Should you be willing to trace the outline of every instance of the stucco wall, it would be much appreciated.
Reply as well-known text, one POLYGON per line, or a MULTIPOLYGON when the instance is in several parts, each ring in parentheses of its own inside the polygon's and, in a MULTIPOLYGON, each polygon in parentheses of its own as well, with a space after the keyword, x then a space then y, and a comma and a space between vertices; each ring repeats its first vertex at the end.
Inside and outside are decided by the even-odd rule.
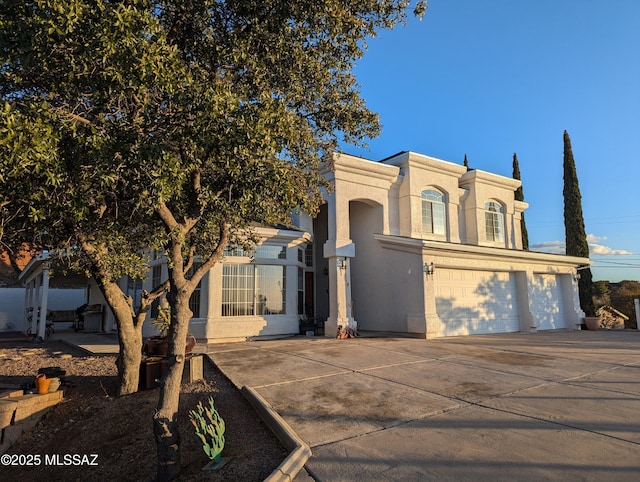
POLYGON ((358 202, 352 202, 350 211, 351 227, 351 237, 356 247, 356 256, 351 261, 352 298, 354 305, 354 316, 360 330, 400 332, 406 331, 406 323, 407 313, 423 313, 423 277, 420 255, 397 251, 385 250, 373 236, 377 232, 381 222, 381 206, 373 206, 358 202))
POLYGON ((326 204, 321 207, 317 217, 314 222, 313 226, 314 262, 314 284, 315 294, 314 305, 316 317, 325 321, 329 316, 329 291, 328 260, 323 255, 323 247, 327 240, 328 235, 327 228, 327 206, 326 204))
MULTIPOLYGON (((25 288, 2 288, 0 291, 0 331, 22 331, 25 317, 24 313, 25 293, 25 288)), ((50 288, 48 296, 48 310, 73 310, 85 303, 85 289, 62 289, 50 288)), ((61 323, 60 328, 65 327, 61 323)))

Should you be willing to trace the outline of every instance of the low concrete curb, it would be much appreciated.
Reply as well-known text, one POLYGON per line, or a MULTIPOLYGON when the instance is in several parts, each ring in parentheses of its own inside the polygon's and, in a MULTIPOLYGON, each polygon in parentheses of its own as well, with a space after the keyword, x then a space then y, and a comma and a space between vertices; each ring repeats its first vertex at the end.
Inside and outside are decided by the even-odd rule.
POLYGON ((241 392, 256 411, 258 415, 278 438, 285 447, 290 452, 288 456, 270 476, 264 482, 283 482, 292 481, 311 456, 311 450, 309 446, 301 440, 298 436, 272 407, 251 387, 243 386, 241 392))

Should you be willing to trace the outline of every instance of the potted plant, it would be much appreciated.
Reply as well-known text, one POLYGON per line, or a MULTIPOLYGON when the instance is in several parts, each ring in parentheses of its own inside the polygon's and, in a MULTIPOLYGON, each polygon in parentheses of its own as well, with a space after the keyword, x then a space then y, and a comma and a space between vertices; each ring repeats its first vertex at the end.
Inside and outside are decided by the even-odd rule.
POLYGON ((594 331, 598 330, 600 327, 601 320, 601 316, 588 316, 583 319, 587 328, 587 330, 594 331))
POLYGON ((299 333, 302 335, 312 336, 315 335, 315 331, 316 327, 314 319, 310 319, 305 316, 299 319, 299 333), (309 334, 311 331, 311 335, 309 334))
MULTIPOLYGON (((152 322, 158 331, 158 335, 148 338, 145 342, 143 348, 144 354, 148 356, 165 356, 168 352, 168 331, 171 321, 171 311, 167 300, 163 297, 160 302, 160 304, 157 317, 152 322)), ((190 334, 187 337, 185 352, 188 353, 192 351, 196 343, 196 338, 190 334)))

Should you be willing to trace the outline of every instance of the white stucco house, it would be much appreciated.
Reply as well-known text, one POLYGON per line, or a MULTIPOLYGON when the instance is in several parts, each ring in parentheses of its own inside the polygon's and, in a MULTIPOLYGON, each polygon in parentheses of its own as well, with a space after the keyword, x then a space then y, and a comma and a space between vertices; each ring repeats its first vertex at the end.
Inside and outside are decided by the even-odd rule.
MULTIPOLYGON (((395 333, 426 338, 491 333, 577 328, 585 317, 578 304, 577 270, 589 265, 589 259, 522 250, 520 219, 528 204, 514 200, 514 193, 521 183, 516 180, 411 152, 403 152, 378 162, 336 152, 333 171, 327 173, 335 188, 316 217, 294 216, 293 227, 258 228, 264 242, 250 253, 229 246, 223 260, 209 272, 192 298, 193 317, 190 330, 200 341, 217 342, 296 334, 301 316, 324 320, 326 336, 335 337, 339 326, 349 326, 364 331, 395 333)), ((163 257, 152 261, 151 274, 145 282, 124 279, 122 287, 135 297, 167 274, 163 257)), ((113 316, 106 311, 102 330, 114 329, 113 316)), ((155 334, 150 322, 143 334, 155 334)))

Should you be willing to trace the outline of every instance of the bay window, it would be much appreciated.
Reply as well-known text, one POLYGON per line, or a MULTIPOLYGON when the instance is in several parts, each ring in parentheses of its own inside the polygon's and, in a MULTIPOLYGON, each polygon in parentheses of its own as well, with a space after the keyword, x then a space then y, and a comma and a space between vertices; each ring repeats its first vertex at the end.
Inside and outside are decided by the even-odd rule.
MULTIPOLYGON (((255 251, 255 261, 247 264, 224 264, 222 268, 222 316, 265 316, 286 314, 286 265, 261 263, 259 256, 264 260, 279 260, 286 259, 286 246, 260 246, 255 251)), ((241 253, 245 256, 252 253, 241 253)))

